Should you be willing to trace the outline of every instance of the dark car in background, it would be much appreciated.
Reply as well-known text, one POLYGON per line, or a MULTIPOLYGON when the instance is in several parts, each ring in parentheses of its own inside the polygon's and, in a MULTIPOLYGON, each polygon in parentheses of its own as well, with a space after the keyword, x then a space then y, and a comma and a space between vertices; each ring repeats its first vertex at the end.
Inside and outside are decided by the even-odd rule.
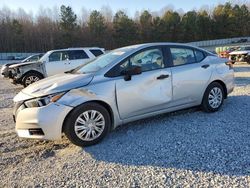
POLYGON ((250 46, 243 46, 237 49, 237 50, 230 53, 229 54, 229 58, 233 63, 238 62, 248 62, 246 63, 250 64, 250 46))

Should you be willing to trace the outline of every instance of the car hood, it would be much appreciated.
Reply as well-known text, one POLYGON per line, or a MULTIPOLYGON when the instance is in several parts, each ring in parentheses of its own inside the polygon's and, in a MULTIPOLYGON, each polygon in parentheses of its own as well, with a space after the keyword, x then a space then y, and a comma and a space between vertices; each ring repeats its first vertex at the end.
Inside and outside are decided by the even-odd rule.
POLYGON ((4 66, 8 66, 16 64, 20 64, 24 62, 19 61, 17 62, 13 62, 4 64, 4 66))
POLYGON ((234 51, 228 54, 233 55, 237 55, 250 53, 250 51, 244 51, 246 50, 242 51, 234 51))
MULTIPOLYGON (((32 84, 20 92, 27 95, 31 98, 39 97, 55 93, 61 92, 80 87, 88 85, 90 83, 94 76, 93 74, 70 74, 62 73, 64 74, 60 74, 46 78, 32 84)), ((19 101, 18 96, 16 96, 14 100, 15 101, 19 101)))
POLYGON ((41 63, 37 61, 33 61, 35 62, 19 62, 9 65, 9 68, 13 68, 21 66, 23 66, 27 65, 41 63))

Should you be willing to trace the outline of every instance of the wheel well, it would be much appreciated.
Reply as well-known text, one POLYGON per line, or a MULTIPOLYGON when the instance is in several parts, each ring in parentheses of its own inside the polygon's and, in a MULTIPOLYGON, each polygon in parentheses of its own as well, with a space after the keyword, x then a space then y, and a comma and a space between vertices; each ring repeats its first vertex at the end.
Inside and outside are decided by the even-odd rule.
POLYGON ((45 76, 41 73, 35 70, 31 70, 27 72, 22 76, 21 81, 27 74, 34 73, 39 74, 43 79, 44 77, 45 76))
POLYGON ((105 102, 97 100, 92 100, 94 101, 90 101, 83 103, 79 104, 79 105, 74 107, 67 115, 64 120, 62 128, 62 133, 64 130, 64 125, 66 120, 73 110, 77 107, 86 103, 96 103, 102 106, 106 109, 107 109, 111 119, 111 126, 112 124, 111 130, 113 129, 114 125, 114 117, 113 112, 110 106, 111 105, 109 105, 105 102))
POLYGON ((226 86, 224 82, 220 80, 215 80, 209 84, 217 82, 218 83, 222 86, 224 93, 224 97, 226 100, 227 96, 227 90, 226 86))

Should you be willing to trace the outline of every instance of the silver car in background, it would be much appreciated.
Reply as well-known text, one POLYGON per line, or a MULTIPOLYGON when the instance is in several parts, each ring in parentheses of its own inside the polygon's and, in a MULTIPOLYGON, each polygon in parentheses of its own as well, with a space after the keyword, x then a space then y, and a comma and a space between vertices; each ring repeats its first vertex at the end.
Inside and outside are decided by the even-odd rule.
POLYGON ((20 64, 25 63, 38 61, 44 54, 42 53, 38 54, 35 54, 30 56, 26 58, 21 61, 16 61, 7 63, 2 66, 0 71, 0 75, 3 77, 7 77, 12 78, 11 72, 9 71, 9 67, 12 65, 16 64, 20 64))
POLYGON ((186 45, 173 43, 152 43, 129 46, 117 49, 109 52, 86 64, 66 73, 53 76, 40 81, 29 86, 21 91, 14 99, 15 104, 14 111, 14 118, 16 121, 16 130, 18 135, 22 137, 53 140, 61 138, 63 132, 70 141, 79 146, 88 146, 98 143, 111 130, 122 124, 163 113, 174 111, 194 106, 201 106, 204 111, 209 112, 215 112, 222 106, 223 101, 234 88, 234 73, 230 63, 229 64, 227 59, 220 58, 209 52, 198 48, 186 45))

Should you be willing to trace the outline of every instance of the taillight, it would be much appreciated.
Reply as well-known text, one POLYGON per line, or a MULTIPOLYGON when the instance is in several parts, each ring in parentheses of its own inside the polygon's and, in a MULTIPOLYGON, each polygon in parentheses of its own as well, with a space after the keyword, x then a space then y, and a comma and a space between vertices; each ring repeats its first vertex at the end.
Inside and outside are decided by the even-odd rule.
POLYGON ((229 61, 225 63, 228 67, 229 65, 229 69, 233 69, 233 63, 230 61, 229 61))

